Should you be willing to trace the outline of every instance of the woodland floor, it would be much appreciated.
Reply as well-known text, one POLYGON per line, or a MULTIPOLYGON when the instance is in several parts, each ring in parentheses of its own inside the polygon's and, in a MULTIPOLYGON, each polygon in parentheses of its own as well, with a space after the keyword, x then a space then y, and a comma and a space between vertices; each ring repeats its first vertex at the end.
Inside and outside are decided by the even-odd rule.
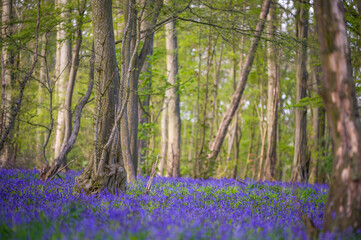
MULTIPOLYGON (((327 185, 294 184, 278 182, 268 182, 258 183, 248 179, 245 184, 232 179, 220 179, 198 180, 183 178, 174 179, 158 177, 154 178, 153 187, 149 196, 145 194, 145 188, 148 177, 140 178, 138 187, 130 187, 128 191, 115 196, 105 193, 89 196, 73 193, 75 177, 80 173, 71 171, 63 175, 64 181, 57 178, 46 184, 38 180, 38 172, 34 170, 0 170, 0 239, 264 239, 307 239, 306 229, 301 216, 306 215, 313 221, 317 228, 321 228, 324 208, 328 189, 327 185)), ((351 233, 339 234, 319 234, 319 239, 360 239, 351 233)))

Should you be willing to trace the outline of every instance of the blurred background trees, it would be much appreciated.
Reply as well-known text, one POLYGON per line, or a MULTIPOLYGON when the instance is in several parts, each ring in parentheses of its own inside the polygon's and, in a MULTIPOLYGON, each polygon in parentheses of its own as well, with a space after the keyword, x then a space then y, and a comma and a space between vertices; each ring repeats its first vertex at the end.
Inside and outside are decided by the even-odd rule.
MULTIPOLYGON (((329 122, 325 117, 325 106, 319 94, 324 78, 321 67, 315 12, 312 2, 300 0, 288 1, 272 1, 268 15, 263 22, 259 20, 264 0, 222 0, 163 1, 132 1, 132 8, 129 12, 129 1, 112 1, 112 14, 117 77, 113 85, 109 79, 115 77, 111 73, 104 86, 97 85, 99 70, 95 64, 95 75, 93 91, 83 110, 80 128, 76 142, 66 157, 68 161, 77 158, 69 167, 78 170, 83 169, 94 156, 95 142, 96 128, 106 127, 99 118, 99 113, 117 111, 99 103, 99 97, 114 86, 123 98, 129 90, 129 100, 117 130, 120 137, 116 142, 122 152, 119 162, 131 161, 134 169, 134 175, 149 174, 156 155, 160 155, 158 175, 193 177, 225 177, 325 183, 330 181, 334 157, 329 122), (224 138, 216 156, 209 157, 215 150, 212 145, 218 137, 217 132, 227 111, 247 60, 247 53, 254 58, 253 63, 244 71, 249 71, 244 91, 224 133, 224 138), (128 80, 125 78, 131 55, 136 47, 135 63, 128 80), (250 52, 254 40, 259 33, 259 42, 257 48, 250 52), (258 32, 256 27, 260 22, 264 24, 264 31, 258 32), (130 17, 130 26, 124 38, 124 31, 130 17)), ((40 168, 58 157, 72 130, 76 109, 87 90, 93 38, 96 34, 92 20, 94 16, 90 0, 41 0, 38 61, 31 76, 26 84, 20 110, 1 150, 1 163, 3 167, 40 168)), ((35 35, 37 12, 37 1, 2 0, 1 5, 1 73, 2 79, 1 112, 1 137, 5 132, 9 117, 14 111, 23 79, 31 68, 36 40, 35 35)), ((351 59, 351 64, 358 106, 354 111, 359 111, 361 90, 360 80, 361 26, 360 3, 355 0, 343 1, 351 59)))

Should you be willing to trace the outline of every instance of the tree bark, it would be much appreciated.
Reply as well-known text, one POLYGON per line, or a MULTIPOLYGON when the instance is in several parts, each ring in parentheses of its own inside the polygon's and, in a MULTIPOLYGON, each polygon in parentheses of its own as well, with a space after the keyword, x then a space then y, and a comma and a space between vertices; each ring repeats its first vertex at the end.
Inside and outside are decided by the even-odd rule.
MULTIPOLYGON (((46 60, 45 60, 47 52, 47 35, 45 32, 42 37, 42 45, 41 54, 43 57, 40 61, 41 63, 39 71, 39 80, 42 84, 40 84, 39 83, 38 90, 38 103, 39 105, 37 109, 37 116, 41 116, 42 112, 42 108, 43 98, 42 94, 43 90, 42 89, 42 85, 43 83, 45 85, 47 81, 47 71, 46 60)), ((44 164, 45 160, 45 158, 43 163, 42 160, 42 137, 43 133, 41 129, 37 128, 36 149, 37 150, 36 163, 37 166, 40 167, 44 164)))
MULTIPOLYGON (((308 77, 307 68, 307 52, 308 30, 308 25, 309 11, 308 0, 295 0, 294 4, 297 6, 296 21, 296 36, 301 42, 301 46, 297 49, 296 56, 296 76, 297 86, 296 103, 300 103, 303 98, 307 97, 307 81, 308 77)), ((295 134, 294 153, 293 166, 291 178, 291 181, 304 182, 308 182, 309 172, 309 158, 307 148, 307 108, 304 106, 295 108, 296 117, 295 124, 295 134)))
MULTIPOLYGON (((67 144, 71 135, 72 131, 72 101, 73 91, 76 79, 76 77, 79 65, 79 56, 82 40, 82 34, 83 16, 84 14, 86 1, 84 0, 82 4, 83 4, 78 10, 79 14, 77 23, 77 27, 75 35, 76 39, 75 45, 73 46, 72 55, 72 59, 69 77, 67 85, 65 100, 65 128, 64 137, 62 145, 62 148, 67 144)), ((65 159, 60 161, 66 162, 66 155, 65 159)))
POLYGON ((162 113, 161 120, 161 158, 159 164, 158 170, 158 174, 161 176, 163 176, 164 172, 164 167, 166 163, 167 158, 168 138, 168 127, 167 129, 168 124, 168 120, 167 103, 165 99, 162 108, 163 109, 161 115, 162 113))
POLYGON ((247 82, 248 76, 251 70, 255 55, 259 42, 262 31, 263 31, 271 0, 265 0, 263 4, 262 8, 256 28, 255 34, 252 40, 250 48, 247 54, 244 66, 240 75, 239 79, 235 93, 232 98, 230 106, 224 116, 222 120, 215 138, 210 150, 211 150, 207 158, 207 160, 212 162, 215 161, 219 153, 231 121, 238 107, 244 91, 247 82))
MULTIPOLYGON (((3 124, 1 133, 0 146, 0 152, 6 148, 6 142, 9 138, 11 136, 13 127, 14 127, 16 118, 20 110, 23 98, 26 85, 33 73, 38 60, 38 43, 40 20, 40 16, 41 0, 38 0, 37 5, 37 19, 35 31, 35 49, 32 53, 33 59, 31 66, 29 70, 26 74, 23 80, 19 80, 19 86, 18 95, 16 99, 14 97, 14 103, 11 107, 11 111, 8 115, 9 119, 7 123, 4 121, 1 123, 3 124)), ((6 161, 2 163, 2 167, 6 167, 7 165, 6 161)), ((2 83, 5 83, 5 76, 3 75, 2 83)), ((6 87, 3 87, 3 92, 6 87)), ((4 66, 4 63, 1 64, 4 66)), ((6 71, 2 71, 3 73, 6 71)))
MULTIPOLYGON (((116 58, 112 14, 112 0, 92 0, 91 4, 92 12, 93 32, 95 55, 95 72, 96 95, 97 117, 95 125, 95 144, 94 154, 88 163, 83 172, 77 179, 76 190, 83 191, 88 194, 100 192, 107 188, 109 192, 115 194, 120 191, 124 191, 126 187, 126 173, 122 165, 119 146, 119 130, 118 123, 121 117, 125 117, 120 112, 120 107, 124 107, 125 101, 120 105, 118 100, 119 92, 119 78, 118 67, 116 58)), ((124 161, 124 165, 129 163, 124 161)))
MULTIPOLYGON (((168 79, 166 80, 173 86, 166 90, 166 97, 168 101, 168 143, 167 166, 167 176, 172 177, 178 177, 180 174, 180 166, 181 144, 181 129, 180 106, 179 104, 180 100, 178 89, 179 91, 178 70, 178 47, 175 21, 171 21, 165 25, 166 33, 167 64, 168 79)), ((166 3, 170 3, 167 0, 166 3)))
POLYGON ((60 15, 63 20, 63 22, 60 24, 57 32, 57 50, 56 54, 59 61, 57 64, 58 69, 56 69, 57 85, 57 94, 59 105, 56 127, 55 143, 54 148, 54 157, 57 157, 60 153, 65 133, 65 121, 66 111, 65 106, 66 96, 67 82, 69 78, 69 74, 71 62, 71 48, 70 43, 66 35, 65 27, 68 16, 65 6, 68 2, 68 0, 56 0, 57 7, 61 8, 61 13, 60 15))
MULTIPOLYGON (((137 97, 139 97, 139 101, 141 105, 138 106, 138 114, 139 112, 138 121, 138 125, 143 125, 142 132, 142 136, 139 140, 138 155, 137 157, 138 161, 137 173, 140 175, 142 174, 142 170, 141 166, 144 165, 145 158, 147 153, 148 141, 148 129, 143 128, 149 123, 149 115, 148 117, 150 97, 149 91, 151 87, 152 76, 151 69, 152 68, 149 57, 153 55, 153 43, 154 39, 153 34, 149 43, 149 47, 146 59, 142 68, 141 71, 143 78, 140 84, 142 86, 141 91, 142 95, 137 97), (148 94, 144 94, 145 91, 148 94)), ((142 31, 141 38, 143 39, 146 37, 147 31, 152 25, 146 17, 141 24, 141 33, 142 31)), ((155 0, 151 0, 151 4, 154 4, 155 0)), ((145 0, 141 1, 144 2, 145 0)))
POLYGON ((159 13, 163 4, 162 0, 151 1, 151 5, 145 1, 143 3, 138 17, 136 9, 136 0, 124 0, 124 18, 127 23, 129 29, 124 34, 122 46, 122 74, 121 81, 122 89, 121 96, 124 96, 123 91, 128 92, 127 94, 129 97, 124 116, 121 120, 121 141, 123 158, 125 162, 130 163, 125 165, 128 172, 128 179, 131 183, 135 181, 138 161, 137 159, 138 155, 138 104, 138 84, 139 76, 149 52, 154 33, 153 29, 157 21, 159 13), (149 25, 144 34, 143 45, 138 55, 138 50, 140 38, 140 23, 136 20, 139 18, 141 23, 145 18, 149 18, 149 25), (128 66, 132 66, 128 75, 127 72, 128 66), (133 167, 126 167, 132 162, 133 167), (151 9, 149 13, 148 15, 147 9, 151 9), (133 53, 135 54, 133 60, 131 60, 133 57, 133 53))
MULTIPOLYGON (((310 183, 321 183, 319 176, 320 171, 323 158, 324 160, 325 146, 325 126, 326 128, 325 119, 325 110, 323 106, 317 106, 313 108, 312 124, 313 134, 312 138, 313 142, 310 167, 311 165, 310 174, 310 183)), ((322 70, 320 66, 315 66, 313 70, 313 90, 315 96, 319 92, 321 83, 321 72, 322 70)))
POLYGON ((318 32, 321 49, 321 57, 324 81, 321 93, 324 102, 332 139, 334 152, 333 170, 323 223, 324 231, 346 230, 350 227, 356 230, 361 228, 361 125, 360 116, 357 108, 357 104, 354 81, 352 75, 352 70, 343 3, 341 0, 328 1, 326 0, 316 0, 314 4, 315 8, 318 32))
MULTIPOLYGON (((267 112, 267 148, 265 164, 264 169, 264 179, 271 180, 275 180, 275 169, 277 157, 277 123, 278 105, 280 86, 280 77, 278 60, 277 55, 277 51, 275 43, 271 40, 267 49, 268 78, 268 89, 267 112)), ((267 18, 268 22, 267 32, 270 36, 274 36, 276 27, 276 10, 275 3, 271 3, 270 11, 267 18)))
MULTIPOLYGON (((6 126, 10 123, 10 118, 13 100, 12 87, 13 89, 14 82, 12 66, 14 61, 14 55, 12 51, 10 46, 4 45, 2 48, 2 88, 2 95, 1 118, 1 136, 2 136, 6 126)), ((11 25, 12 16, 13 4, 12 0, 4 0, 2 3, 2 15, 1 13, 3 27, 2 28, 2 38, 6 39, 13 34, 13 29, 11 25)), ((4 168, 10 168, 14 167, 13 160, 15 154, 14 149, 15 151, 14 145, 12 142, 13 135, 14 134, 10 133, 5 142, 2 152, 0 160, 0 166, 4 168)))

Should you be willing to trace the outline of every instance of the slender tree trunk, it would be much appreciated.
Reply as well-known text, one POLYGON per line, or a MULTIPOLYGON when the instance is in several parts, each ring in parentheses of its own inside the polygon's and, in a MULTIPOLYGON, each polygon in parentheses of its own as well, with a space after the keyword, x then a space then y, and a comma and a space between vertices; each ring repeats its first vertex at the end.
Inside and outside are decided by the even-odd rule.
MULTIPOLYGON (((233 146, 235 142, 237 133, 238 123, 238 114, 236 114, 234 122, 234 127, 231 132, 231 137, 228 143, 227 157, 227 161, 231 161, 231 157, 233 146)), ((237 64, 236 59, 233 59, 232 73, 233 75, 233 85, 235 91, 236 89, 236 68, 237 64)), ((241 45, 241 51, 243 51, 244 47, 244 36, 242 36, 241 45)), ((243 61, 243 59, 242 61, 243 56, 241 56, 240 63, 243 61)), ((234 47, 233 49, 233 53, 235 53, 234 47)), ((241 68, 241 63, 240 66, 241 68)), ((242 105, 241 103, 240 106, 242 105)), ((238 109, 237 112, 239 111, 238 109)))
MULTIPOLYGON (((134 71, 131 71, 128 77, 125 72, 121 79, 122 93, 121 91, 122 104, 125 104, 125 95, 129 96, 125 107, 125 111, 120 123, 121 145, 123 160, 125 164, 125 168, 127 172, 127 178, 128 182, 134 182, 136 177, 136 156, 134 156, 134 149, 136 142, 132 141, 137 139, 133 137, 131 141, 132 134, 134 134, 137 126, 133 123, 129 127, 129 121, 135 121, 135 119, 131 119, 138 113, 138 109, 132 109, 132 107, 139 107, 134 101, 138 99, 134 87, 138 88, 134 77, 134 71)), ((122 67, 126 73, 128 69, 129 69, 131 55, 134 50, 137 33, 136 30, 136 23, 135 0, 124 0, 123 5, 124 20, 126 24, 123 34, 122 53, 122 67)), ((138 116, 136 116, 136 123, 138 124, 138 116)))
POLYGON ((210 138, 209 144, 213 143, 211 142, 214 137, 214 127, 216 126, 217 122, 217 117, 216 117, 218 113, 217 111, 218 106, 218 102, 217 98, 218 94, 218 88, 221 70, 223 54, 224 47, 224 43, 222 40, 219 58, 218 63, 215 58, 214 60, 215 70, 214 76, 213 87, 213 91, 212 110, 211 114, 210 131, 210 135, 209 140, 210 138))
MULTIPOLYGON (((195 147, 196 129, 196 123, 195 118, 191 118, 191 122, 192 124, 190 140, 188 150, 188 161, 190 165, 192 161, 193 160, 194 160, 193 152, 195 152, 195 147)), ((197 113, 196 112, 197 106, 195 102, 193 102, 193 114, 197 113)))
POLYGON ((326 207, 323 223, 324 231, 346 230, 352 227, 355 231, 361 228, 361 125, 360 116, 357 108, 357 104, 354 81, 352 75, 352 70, 349 46, 347 35, 343 2, 340 0, 329 1, 323 0, 315 0, 316 16, 321 53, 322 66, 324 79, 323 89, 321 92, 324 102, 332 139, 334 152, 334 157, 332 177, 326 207))
MULTIPOLYGON (((168 23, 165 25, 166 31, 167 65, 168 81, 172 86, 172 87, 167 90, 166 95, 168 102, 168 143, 167 166, 167 176, 172 177, 178 177, 180 174, 181 136, 181 128, 180 107, 179 105, 180 99, 178 91, 179 87, 178 74, 178 47, 175 21, 168 23)), ((168 3, 170 1, 165 1, 168 3)))
MULTIPOLYGON (((325 110, 323 106, 317 106, 313 108, 312 124, 313 134, 312 138, 313 142, 310 167, 311 165, 310 174, 310 183, 320 183, 319 174, 320 170, 322 161, 324 156, 325 148, 325 110)), ((315 96, 319 91, 319 87, 321 84, 321 72, 322 70, 320 66, 315 66, 313 70, 313 91, 315 96)))
POLYGON ((122 89, 121 96, 123 96, 126 91, 129 97, 127 101, 126 109, 124 116, 121 120, 121 140, 123 159, 127 162, 132 162, 133 167, 127 168, 127 172, 130 171, 133 173, 128 173, 128 179, 131 183, 135 181, 138 162, 138 108, 138 84, 139 76, 148 55, 154 33, 153 29, 157 21, 159 13, 163 4, 161 0, 150 1, 155 4, 150 4, 144 1, 138 15, 136 9, 136 0, 124 0, 124 18, 127 23, 128 31, 125 32, 125 37, 123 37, 122 62, 122 71, 124 70, 121 81, 122 89), (144 21, 145 18, 149 18, 149 25, 144 33, 143 45, 138 55, 138 50, 140 38, 140 22, 144 21), (134 68, 130 70, 128 77, 127 70, 130 66, 134 68), (129 86, 125 83, 129 81, 129 86), (137 21, 138 17, 141 21, 137 21), (134 62, 130 62, 132 58, 134 62), (133 53, 135 54, 133 59, 133 53), (134 171, 134 177, 132 176, 134 171))
MULTIPOLYGON (((55 143, 54 150, 54 157, 58 156, 61 150, 62 143, 64 139, 65 134, 66 116, 65 101, 66 97, 67 81, 69 80, 69 74, 71 62, 71 49, 69 40, 65 38, 67 38, 65 29, 66 22, 62 22, 59 26, 57 33, 57 55, 59 59, 59 63, 57 63, 58 68, 56 73, 57 81, 57 94, 59 105, 56 127, 55 143)), ((64 5, 68 4, 68 0, 56 0, 57 7, 61 8, 61 17, 63 21, 67 21, 68 15, 64 5)))
MULTIPOLYGON (((208 40, 207 54, 206 75, 206 80, 204 88, 204 92, 203 111, 202 117, 203 117, 201 124, 201 128, 202 130, 200 140, 200 145, 197 159, 203 160, 204 154, 204 148, 206 144, 207 125, 208 116, 207 111, 209 99, 209 78, 210 72, 212 65, 212 61, 215 51, 216 44, 216 40, 213 47, 212 42, 213 35, 212 37, 212 35, 211 28, 209 29, 208 40)), ((204 165, 206 168, 204 169, 200 168, 200 174, 204 176, 204 170, 206 170, 208 166, 204 165)))
MULTIPOLYGON (((246 164, 244 168, 244 173, 243 177, 244 179, 248 177, 248 173, 250 166, 254 164, 254 158, 255 156, 254 151, 254 147, 255 129, 255 124, 252 123, 251 125, 250 134, 251 134, 250 138, 250 142, 248 147, 248 151, 247 155, 246 164)), ((254 118, 256 114, 256 110, 254 109, 253 109, 253 114, 254 118)), ((258 138, 257 141, 258 142, 259 137, 256 138, 258 138)))
MULTIPOLYGON (((47 51, 47 35, 45 32, 42 37, 42 45, 41 54, 44 58, 41 58, 40 68, 39 72, 39 81, 43 83, 44 84, 46 84, 47 80, 47 69, 45 57, 46 57, 47 51)), ((43 131, 39 128, 37 128, 36 147, 37 152, 36 161, 36 166, 41 167, 44 163, 42 160, 42 147, 43 131)), ((39 84, 38 89, 38 102, 39 106, 37 108, 37 115, 40 116, 42 115, 43 92, 42 88, 42 84, 39 84)))
MULTIPOLYGON (((299 103, 303 98, 307 97, 307 81, 308 77, 307 68, 307 52, 308 30, 308 25, 309 11, 308 0, 295 0, 295 5, 297 6, 296 21, 296 36, 301 42, 301 46, 297 49, 296 56, 296 71, 297 87, 296 102, 299 103)), ((295 110, 296 114, 295 127, 295 134, 294 153, 293 166, 291 178, 291 181, 304 182, 308 182, 309 172, 309 157, 307 149, 307 108, 305 107, 297 107, 295 110)))
POLYGON ((250 48, 246 58, 244 66, 240 75, 235 94, 233 95, 230 106, 227 111, 222 120, 214 141, 211 147, 211 151, 207 158, 210 161, 215 161, 219 153, 231 121, 236 112, 243 94, 244 89, 247 82, 248 76, 252 66, 260 38, 262 32, 265 24, 265 20, 267 16, 271 0, 265 0, 263 4, 261 12, 259 18, 259 22, 257 23, 256 30, 255 34, 252 40, 250 48))
MULTIPOLYGON (((13 90, 14 80, 12 67, 14 60, 14 55, 10 48, 7 44, 2 47, 2 56, 1 61, 2 71, 2 95, 1 118, 1 137, 5 131, 5 127, 10 124, 10 118, 13 100, 13 90)), ((13 34, 13 29, 11 25, 13 6, 12 0, 3 0, 2 3, 2 38, 6 39, 13 34)), ((5 141, 4 147, 1 153, 0 162, 0 166, 4 168, 10 168, 14 167, 13 159, 15 154, 15 149, 12 140, 14 134, 10 133, 5 141)))
MULTIPOLYGON (((275 179, 275 171, 277 152, 277 123, 278 105, 280 86, 280 79, 279 66, 277 56, 277 50, 274 42, 269 42, 269 45, 267 49, 268 75, 268 87, 267 120, 267 148, 265 165, 264 170, 264 179, 273 180, 275 179)), ((268 24, 267 31, 270 36, 274 36, 275 31, 276 27, 276 14, 275 3, 272 3, 270 9, 267 20, 268 20, 268 24)))
MULTIPOLYGON (((148 133, 149 129, 145 129, 144 126, 149 123, 149 118, 148 114, 149 110, 149 105, 150 97, 149 93, 144 95, 144 92, 148 92, 151 88, 152 74, 151 65, 149 57, 153 55, 153 44, 154 38, 152 35, 148 50, 147 57, 141 70, 143 76, 143 80, 139 83, 142 86, 141 91, 142 96, 139 96, 140 105, 138 107, 138 125, 143 125, 142 132, 142 136, 139 140, 138 153, 138 168, 137 172, 140 176, 142 173, 142 169, 141 167, 144 163, 147 152, 148 133)), ((141 32, 142 30, 141 38, 144 40, 147 29, 151 28, 151 24, 146 18, 141 24, 141 32)), ((154 4, 154 0, 152 0, 151 3, 154 4)))
POLYGON ((161 120, 161 156, 158 169, 158 174, 163 177, 164 167, 166 164, 167 157, 168 139, 168 119, 167 102, 165 99, 163 105, 162 110, 163 108, 161 115, 162 113, 161 120))
MULTIPOLYGON (((79 14, 77 24, 77 29, 75 35, 76 39, 75 44, 72 51, 72 59, 69 77, 67 85, 65 100, 65 128, 64 137, 62 145, 62 148, 67 144, 71 135, 72 131, 72 101, 73 91, 76 79, 77 72, 79 67, 79 56, 82 40, 82 34, 83 16, 85 9, 86 0, 84 0, 79 10, 78 8, 79 14)), ((60 161, 66 162, 66 155, 65 159, 60 161)))

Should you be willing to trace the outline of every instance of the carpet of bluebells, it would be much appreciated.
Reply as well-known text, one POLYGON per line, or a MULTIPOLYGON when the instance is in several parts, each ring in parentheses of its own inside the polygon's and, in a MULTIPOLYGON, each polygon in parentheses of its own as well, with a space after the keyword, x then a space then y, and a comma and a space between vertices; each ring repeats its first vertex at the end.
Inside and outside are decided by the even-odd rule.
MULTIPOLYGON (((80 173, 71 171, 63 175, 64 180, 57 178, 46 184, 38 180, 38 172, 34 170, 0 170, 0 239, 264 239, 307 239, 306 228, 302 219, 303 214, 308 216, 319 229, 322 225, 322 220, 328 189, 326 185, 295 184, 276 182, 267 182, 259 183, 249 180, 245 184, 232 179, 221 179, 197 180, 185 178, 176 179, 155 177, 150 195, 145 195, 145 188, 148 177, 140 178, 137 187, 129 187, 127 192, 114 196, 105 192, 101 194, 87 196, 73 192, 75 177, 80 173)), ((341 234, 319 234, 319 239, 359 239, 354 235, 345 233, 341 234)))

